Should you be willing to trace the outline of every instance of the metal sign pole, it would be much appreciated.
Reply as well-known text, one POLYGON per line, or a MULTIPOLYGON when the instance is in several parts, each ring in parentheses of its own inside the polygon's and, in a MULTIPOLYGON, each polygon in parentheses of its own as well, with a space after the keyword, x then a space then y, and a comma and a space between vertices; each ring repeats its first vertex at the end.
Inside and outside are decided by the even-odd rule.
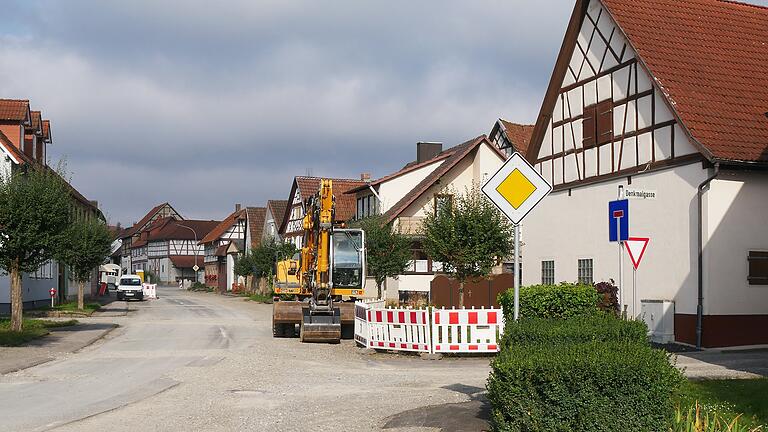
POLYGON ((623 314, 624 301, 623 296, 623 243, 621 240, 621 231, 619 219, 621 218, 616 218, 617 235, 619 267, 619 290, 618 297, 620 309, 620 315, 623 314))
POLYGON ((633 299, 632 308, 632 315, 633 319, 637 317, 636 308, 636 275, 637 271, 636 267, 633 266, 633 290, 632 301, 633 299))
POLYGON ((514 224, 514 319, 516 322, 519 318, 519 292, 520 286, 519 249, 519 235, 520 231, 519 224, 514 224))

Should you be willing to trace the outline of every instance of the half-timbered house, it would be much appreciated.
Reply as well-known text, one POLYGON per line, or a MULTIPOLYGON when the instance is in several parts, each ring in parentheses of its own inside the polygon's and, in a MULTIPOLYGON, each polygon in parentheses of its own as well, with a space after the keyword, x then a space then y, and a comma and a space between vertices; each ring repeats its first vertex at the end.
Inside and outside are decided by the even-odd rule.
MULTIPOLYGON (((296 176, 293 182, 288 200, 290 204, 283 217, 279 232, 281 237, 284 241, 293 243, 297 248, 301 248, 303 235, 302 220, 305 214, 305 201, 319 190, 321 178, 317 177, 296 176)), ((337 221, 347 221, 353 218, 355 214, 355 196, 346 194, 347 190, 366 184, 365 180, 343 179, 331 179, 333 183, 333 192, 336 199, 335 204, 335 216, 337 221)))
POLYGON ((618 246, 608 242, 608 202, 622 196, 649 198, 630 201, 629 235, 652 238, 637 274, 636 292, 632 295, 632 267, 626 255, 623 263, 624 299, 630 314, 639 316, 643 300, 674 300, 674 337, 677 341, 713 346, 768 343, 768 235, 768 80, 768 8, 722 0, 577 0, 526 155, 555 189, 525 220, 524 284, 579 280, 588 283, 619 278, 618 246))
POLYGON ((265 239, 272 239, 278 242, 281 241, 279 230, 280 225, 284 218, 288 204, 288 200, 268 200, 265 211, 266 210, 264 218, 264 224, 262 232, 262 237, 265 239))
POLYGON ((181 220, 185 219, 167 202, 153 207, 143 218, 132 226, 126 229, 121 232, 121 256, 120 260, 123 273, 134 273, 139 270, 146 270, 145 265, 147 260, 146 253, 143 247, 146 243, 141 240, 141 234, 152 224, 156 221, 163 218, 171 217, 177 220, 181 220))
POLYGON ((497 120, 488 136, 489 140, 496 145, 499 149, 503 150, 508 157, 512 155, 515 151, 525 155, 527 150, 534 127, 534 125, 526 125, 514 123, 500 118, 497 120))
POLYGON ((204 251, 203 246, 199 244, 199 239, 205 236, 218 225, 220 221, 192 220, 178 220, 171 216, 155 220, 143 233, 141 233, 139 242, 134 243, 134 249, 140 249, 146 256, 146 264, 143 268, 152 272, 160 283, 176 283, 181 280, 187 280, 193 282, 200 280, 204 261, 204 251), (198 270, 193 270, 196 265, 198 270))
POLYGON ((219 292, 232 291, 232 285, 235 281, 234 265, 238 255, 246 250, 245 244, 248 225, 247 217, 248 217, 247 209, 242 209, 237 205, 235 211, 217 225, 200 241, 200 245, 204 247, 205 277, 205 282, 207 286, 214 288, 219 292))

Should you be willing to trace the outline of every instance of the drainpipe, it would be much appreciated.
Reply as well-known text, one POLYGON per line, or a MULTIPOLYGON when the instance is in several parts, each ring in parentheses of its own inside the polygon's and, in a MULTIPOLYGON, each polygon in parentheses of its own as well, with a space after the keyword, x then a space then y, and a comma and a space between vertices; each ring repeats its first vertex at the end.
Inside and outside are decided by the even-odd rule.
POLYGON ((697 191, 698 205, 698 211, 699 215, 698 222, 698 293, 697 313, 696 334, 696 348, 701 350, 702 340, 703 306, 704 299, 703 288, 703 225, 703 205, 702 203, 704 191, 707 187, 720 173, 720 165, 717 161, 714 166, 714 173, 700 184, 697 191))

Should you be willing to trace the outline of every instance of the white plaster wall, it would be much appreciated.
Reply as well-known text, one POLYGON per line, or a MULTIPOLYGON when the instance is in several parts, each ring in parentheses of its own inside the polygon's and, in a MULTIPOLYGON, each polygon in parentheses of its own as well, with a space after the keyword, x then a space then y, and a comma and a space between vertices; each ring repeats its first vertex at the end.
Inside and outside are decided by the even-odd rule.
POLYGON ((704 252, 705 274, 704 313, 713 315, 730 314, 768 314, 768 286, 749 285, 747 281, 747 255, 750 250, 768 251, 768 173, 736 173, 724 171, 711 184, 709 189, 704 196, 704 203, 706 211, 705 222, 704 252))
POLYGON ((378 192, 382 201, 380 210, 382 214, 388 210, 416 186, 420 182, 436 169, 439 165, 443 163, 443 159, 407 173, 383 183, 379 187, 378 192))
MULTIPOLYGON (((49 290, 53 288, 59 289, 58 284, 58 264, 54 261, 52 266, 51 279, 35 279, 26 274, 22 275, 22 281, 23 301, 37 301, 50 299, 49 290)), ((10 277, 4 273, 0 277, 0 303, 10 304, 10 277)), ((75 285, 75 294, 77 288, 75 285)))
MULTIPOLYGON (((698 216, 696 197, 697 186, 706 178, 707 172, 698 163, 633 177, 631 188, 657 190, 657 200, 630 200, 630 236, 650 237, 651 241, 637 275, 636 311, 640 308, 640 299, 670 299, 676 301, 676 313, 695 314, 697 299, 697 273, 696 232, 698 216)), ((571 190, 571 197, 567 190, 556 192, 546 198, 527 216, 522 225, 525 235, 523 253, 523 285, 541 284, 541 260, 555 260, 555 281, 577 281, 577 259, 593 258, 595 282, 612 279, 618 281, 618 246, 608 242, 608 202, 616 199, 619 185, 627 186, 627 177, 571 190)), ((630 258, 624 253, 625 299, 631 300, 632 268, 630 258)))

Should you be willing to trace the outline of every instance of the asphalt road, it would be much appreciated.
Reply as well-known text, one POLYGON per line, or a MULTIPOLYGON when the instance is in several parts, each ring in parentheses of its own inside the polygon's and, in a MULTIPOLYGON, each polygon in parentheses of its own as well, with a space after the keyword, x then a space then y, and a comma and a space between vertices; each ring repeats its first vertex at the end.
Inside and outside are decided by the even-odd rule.
POLYGON ((0 416, 4 430, 115 431, 155 430, 162 431, 228 431, 232 430, 285 431, 319 430, 474 431, 486 428, 487 405, 482 396, 489 369, 489 358, 424 360, 417 357, 366 353, 347 340, 338 345, 302 344, 296 339, 273 339, 271 333, 271 306, 255 304, 242 299, 166 288, 159 290, 160 300, 131 303, 128 316, 107 319, 121 325, 105 339, 82 351, 33 368, 0 377, 0 416))

